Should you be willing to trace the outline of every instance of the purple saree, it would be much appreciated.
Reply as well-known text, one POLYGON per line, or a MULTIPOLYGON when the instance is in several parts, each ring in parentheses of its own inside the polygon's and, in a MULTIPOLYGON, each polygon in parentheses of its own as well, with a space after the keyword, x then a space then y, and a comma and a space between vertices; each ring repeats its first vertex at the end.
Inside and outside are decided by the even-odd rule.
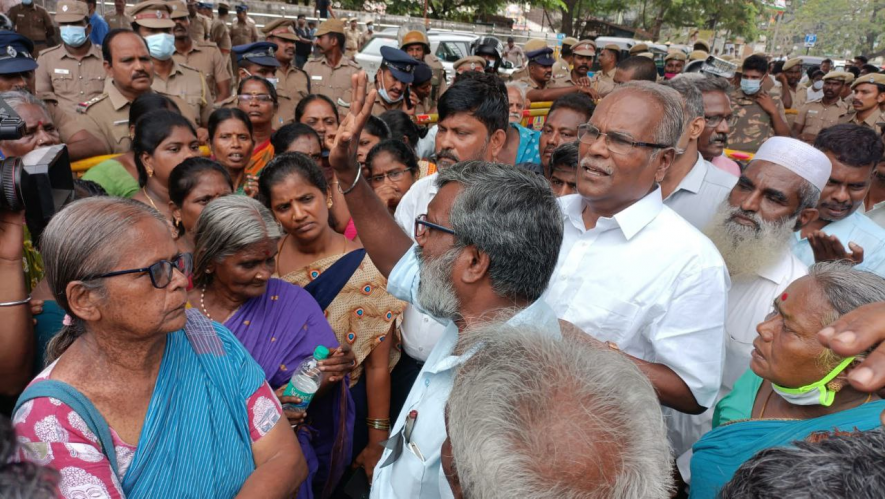
MULTIPOLYGON (((323 345, 332 349, 338 347, 338 342, 322 311, 312 296, 301 288, 277 279, 270 279, 265 294, 247 301, 224 325, 231 330, 262 368, 269 383, 274 390, 286 383, 303 360, 312 355, 316 346, 323 345)), ((326 497, 331 493, 351 459, 351 438, 354 422, 354 405, 345 381, 340 382, 321 397, 314 398, 308 410, 307 425, 300 427, 297 434, 309 468, 309 476, 299 490, 298 498, 326 497)))

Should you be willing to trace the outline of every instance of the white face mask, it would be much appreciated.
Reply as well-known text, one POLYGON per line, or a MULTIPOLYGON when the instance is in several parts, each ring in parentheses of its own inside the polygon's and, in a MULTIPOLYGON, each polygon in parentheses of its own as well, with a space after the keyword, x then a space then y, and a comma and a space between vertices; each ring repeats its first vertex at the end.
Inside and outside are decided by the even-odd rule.
POLYGON ((820 81, 815 81, 812 86, 813 90, 818 91, 822 89, 823 87, 823 82, 822 80, 820 81))
POLYGON ((845 359, 820 381, 795 389, 784 388, 772 383, 772 389, 785 400, 791 404, 804 406, 817 405, 828 407, 833 403, 836 393, 825 386, 837 376, 855 360, 855 357, 849 357, 845 359))

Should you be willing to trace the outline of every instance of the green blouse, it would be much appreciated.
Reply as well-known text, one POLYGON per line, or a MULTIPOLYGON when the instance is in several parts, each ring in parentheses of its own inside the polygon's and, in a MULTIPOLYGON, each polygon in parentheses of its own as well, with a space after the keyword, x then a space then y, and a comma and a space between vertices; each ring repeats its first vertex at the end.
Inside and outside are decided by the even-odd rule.
POLYGON ((118 197, 129 198, 136 194, 139 189, 138 181, 127 171, 124 165, 115 159, 108 159, 98 164, 91 168, 83 175, 83 179, 95 182, 102 186, 109 195, 118 197))

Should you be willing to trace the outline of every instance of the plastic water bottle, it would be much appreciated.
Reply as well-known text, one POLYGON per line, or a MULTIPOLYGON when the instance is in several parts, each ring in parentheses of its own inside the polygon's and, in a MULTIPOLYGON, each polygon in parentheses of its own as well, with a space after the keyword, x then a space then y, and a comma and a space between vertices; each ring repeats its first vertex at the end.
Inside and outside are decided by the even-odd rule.
POLYGON ((306 359, 302 362, 296 372, 291 378, 284 391, 283 395, 301 398, 301 404, 285 404, 284 409, 292 411, 306 411, 322 380, 322 373, 319 369, 317 363, 329 357, 330 352, 327 347, 321 345, 316 347, 313 356, 306 359))

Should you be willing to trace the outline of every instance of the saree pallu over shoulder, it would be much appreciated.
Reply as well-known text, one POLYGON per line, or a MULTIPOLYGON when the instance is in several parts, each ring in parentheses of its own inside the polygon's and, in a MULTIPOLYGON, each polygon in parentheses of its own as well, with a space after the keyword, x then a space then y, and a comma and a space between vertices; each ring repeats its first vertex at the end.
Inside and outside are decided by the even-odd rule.
POLYGON ((264 382, 263 373, 231 332, 219 324, 210 321, 193 310, 188 310, 188 326, 184 332, 179 331, 168 336, 166 349, 135 456, 121 483, 127 499, 163 497, 204 497, 233 498, 254 469, 254 461, 246 401, 264 382))
POLYGON ((690 498, 711 499, 716 498, 720 490, 732 477, 737 469, 759 451, 772 447, 787 446, 821 432, 844 431, 848 432, 873 430, 881 425, 879 415, 885 408, 885 400, 878 400, 855 408, 826 416, 807 420, 778 420, 772 419, 736 421, 716 428, 702 437, 693 447, 693 455, 691 463, 691 480, 690 498))

